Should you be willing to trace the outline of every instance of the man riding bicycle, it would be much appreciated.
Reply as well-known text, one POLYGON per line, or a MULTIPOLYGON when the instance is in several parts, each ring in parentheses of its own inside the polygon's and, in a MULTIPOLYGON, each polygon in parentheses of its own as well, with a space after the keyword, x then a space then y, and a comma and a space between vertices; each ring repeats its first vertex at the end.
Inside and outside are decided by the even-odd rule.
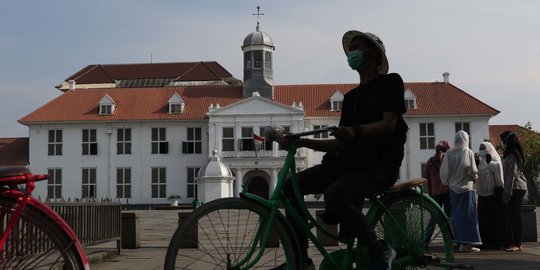
MULTIPOLYGON (((397 73, 388 74, 388 63, 383 42, 375 34, 353 30, 345 33, 342 39, 342 44, 350 67, 360 74, 360 84, 346 94, 344 98, 339 126, 333 134, 336 139, 328 140, 317 140, 301 138, 295 142, 281 141, 286 146, 294 142, 298 146, 326 152, 321 163, 298 173, 297 180, 302 195, 324 193, 326 213, 323 219, 331 223, 340 223, 340 237, 358 238, 359 243, 368 248, 370 270, 381 269, 391 269, 391 264, 396 252, 384 243, 378 240, 362 211, 361 203, 367 197, 382 193, 384 189, 393 185, 399 176, 399 170, 404 154, 404 145, 408 128, 403 118, 405 112, 404 87, 401 77, 397 73)), ((286 216, 293 226, 300 243, 304 269, 314 269, 313 263, 308 254, 308 238, 295 223, 291 216, 286 216)), ((294 192, 289 178, 282 190, 287 197, 294 198, 294 192)), ((300 209, 295 199, 290 201, 296 209, 300 209)), ((287 269, 286 264, 274 269, 287 269)))

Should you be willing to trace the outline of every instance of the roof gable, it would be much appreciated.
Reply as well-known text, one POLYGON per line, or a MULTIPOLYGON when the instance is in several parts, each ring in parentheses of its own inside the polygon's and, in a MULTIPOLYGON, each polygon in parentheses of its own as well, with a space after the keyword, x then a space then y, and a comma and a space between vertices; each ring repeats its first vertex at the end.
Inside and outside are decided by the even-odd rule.
POLYGON ((253 95, 253 96, 242 100, 224 107, 217 108, 212 110, 207 114, 208 116, 239 115, 264 115, 287 114, 298 114, 303 115, 305 112, 297 107, 288 106, 257 95, 253 95))

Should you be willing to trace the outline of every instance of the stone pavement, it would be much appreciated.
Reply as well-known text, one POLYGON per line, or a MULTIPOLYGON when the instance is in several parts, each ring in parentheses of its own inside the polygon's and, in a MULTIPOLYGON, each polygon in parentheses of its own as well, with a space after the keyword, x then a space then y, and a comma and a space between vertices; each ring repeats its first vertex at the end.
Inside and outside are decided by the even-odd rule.
MULTIPOLYGON (((115 255, 115 243, 113 242, 97 246, 90 247, 86 249, 87 255, 91 262, 91 270, 119 270, 123 269, 138 270, 163 269, 163 264, 167 247, 177 225, 178 215, 178 210, 147 210, 145 211, 135 211, 139 214, 141 229, 141 247, 137 249, 123 249, 121 255, 115 255)), ((511 253, 503 251, 490 251, 484 250, 475 254, 455 253, 455 257, 456 263, 465 264, 473 266, 475 270, 508 270, 512 269, 529 270, 540 270, 540 242, 525 242, 523 245, 524 251, 520 252, 511 253)), ((537 231, 540 232, 540 208, 536 210, 537 221, 537 231)), ((313 256, 316 262, 321 260, 317 256, 313 256)), ((310 252, 311 255, 318 254, 317 251, 310 252)))

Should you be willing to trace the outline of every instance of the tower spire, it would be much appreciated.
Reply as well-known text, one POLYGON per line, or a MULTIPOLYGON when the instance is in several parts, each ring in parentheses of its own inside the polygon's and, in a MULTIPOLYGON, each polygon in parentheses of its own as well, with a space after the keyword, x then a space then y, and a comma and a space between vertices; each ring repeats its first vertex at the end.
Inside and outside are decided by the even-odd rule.
POLYGON ((260 16, 263 16, 264 14, 265 13, 260 13, 260 6, 255 7, 257 8, 257 13, 252 14, 254 15, 257 15, 257 22, 256 31, 259 31, 259 20, 260 16))

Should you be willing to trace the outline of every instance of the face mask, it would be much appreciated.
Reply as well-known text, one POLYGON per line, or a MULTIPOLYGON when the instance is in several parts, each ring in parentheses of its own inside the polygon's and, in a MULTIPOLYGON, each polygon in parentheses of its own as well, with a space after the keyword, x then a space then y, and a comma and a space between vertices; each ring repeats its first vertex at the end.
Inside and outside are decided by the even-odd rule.
POLYGON ((359 70, 363 67, 364 67, 366 63, 364 58, 363 55, 363 51, 359 50, 354 50, 356 51, 350 51, 348 54, 348 63, 350 67, 354 70, 359 70))
POLYGON ((479 155, 485 159, 486 155, 486 151, 484 150, 479 150, 479 155))

